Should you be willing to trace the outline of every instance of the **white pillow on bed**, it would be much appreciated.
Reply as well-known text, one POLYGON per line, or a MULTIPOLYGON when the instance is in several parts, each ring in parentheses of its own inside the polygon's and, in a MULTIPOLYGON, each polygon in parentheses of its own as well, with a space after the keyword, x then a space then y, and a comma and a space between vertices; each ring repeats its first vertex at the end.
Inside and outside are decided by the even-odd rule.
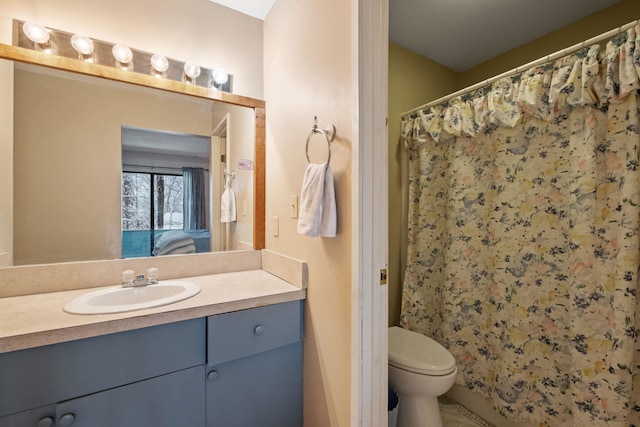
POLYGON ((153 255, 157 256, 175 254, 187 254, 196 253, 196 247, 193 238, 181 231, 177 230, 172 230, 163 233, 155 238, 154 244, 153 255))

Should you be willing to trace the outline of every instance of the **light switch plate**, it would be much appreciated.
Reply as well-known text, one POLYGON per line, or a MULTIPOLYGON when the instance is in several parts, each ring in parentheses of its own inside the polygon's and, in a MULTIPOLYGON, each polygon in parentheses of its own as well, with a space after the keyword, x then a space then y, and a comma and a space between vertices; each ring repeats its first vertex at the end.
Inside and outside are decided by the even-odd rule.
POLYGON ((274 237, 278 237, 279 235, 279 218, 278 216, 274 216, 273 219, 273 235, 274 237))

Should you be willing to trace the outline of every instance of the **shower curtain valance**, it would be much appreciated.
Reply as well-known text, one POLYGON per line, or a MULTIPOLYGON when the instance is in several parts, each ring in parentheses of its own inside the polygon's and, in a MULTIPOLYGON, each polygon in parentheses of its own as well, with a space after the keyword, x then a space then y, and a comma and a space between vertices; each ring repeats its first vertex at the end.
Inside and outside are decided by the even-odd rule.
POLYGON ((504 78, 476 91, 451 99, 445 103, 428 108, 403 118, 401 138, 409 149, 415 150, 428 138, 438 142, 454 137, 474 137, 489 127, 514 127, 525 113, 550 122, 573 108, 591 106, 602 109, 611 103, 617 103, 640 88, 640 23, 607 43, 603 55, 599 45, 594 45, 545 65, 535 66, 520 75, 504 78))

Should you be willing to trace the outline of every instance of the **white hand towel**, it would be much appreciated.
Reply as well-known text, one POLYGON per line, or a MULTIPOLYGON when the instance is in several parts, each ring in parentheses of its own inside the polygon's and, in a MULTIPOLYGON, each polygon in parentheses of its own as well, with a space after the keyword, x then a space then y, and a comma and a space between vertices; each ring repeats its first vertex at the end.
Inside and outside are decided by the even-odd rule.
POLYGON ((226 188, 223 193, 221 201, 221 223, 227 223, 236 221, 236 207, 235 194, 231 188, 226 188))
POLYGON ((332 171, 328 163, 322 164, 309 164, 306 169, 302 184, 300 210, 297 227, 297 233, 311 237, 335 237, 337 220, 336 209, 334 184, 332 171))
POLYGON ((322 206, 322 214, 319 231, 320 236, 325 237, 336 237, 337 219, 337 213, 335 197, 335 189, 333 175, 331 167, 327 163, 325 174, 322 206))

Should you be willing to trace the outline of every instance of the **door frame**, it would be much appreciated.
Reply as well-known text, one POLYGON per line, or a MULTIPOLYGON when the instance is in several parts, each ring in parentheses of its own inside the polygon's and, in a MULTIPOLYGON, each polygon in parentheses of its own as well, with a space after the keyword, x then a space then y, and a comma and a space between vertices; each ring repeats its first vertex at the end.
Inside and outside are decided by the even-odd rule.
POLYGON ((388 287, 381 276, 386 271, 388 258, 388 142, 387 121, 388 99, 388 0, 352 1, 352 38, 354 73, 355 107, 354 140, 352 208, 352 281, 353 285, 352 312, 352 399, 351 426, 381 427, 387 426, 388 360, 387 330, 388 326, 388 287))

